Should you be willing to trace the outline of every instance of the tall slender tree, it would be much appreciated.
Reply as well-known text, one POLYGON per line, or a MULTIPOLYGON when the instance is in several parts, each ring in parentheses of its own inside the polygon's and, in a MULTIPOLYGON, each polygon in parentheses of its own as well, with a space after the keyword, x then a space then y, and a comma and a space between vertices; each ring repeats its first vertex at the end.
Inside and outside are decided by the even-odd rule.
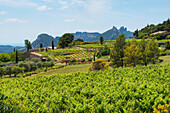
POLYGON ((123 63, 124 51, 123 52, 125 45, 125 38, 126 38, 124 34, 120 34, 117 38, 116 36, 116 43, 115 41, 114 46, 110 51, 110 55, 111 65, 114 67, 121 67, 119 66, 123 67, 123 63))
POLYGON ((16 50, 16 63, 18 63, 18 50, 16 50))
POLYGON ((141 57, 142 65, 143 63, 146 67, 148 63, 146 54, 145 50, 148 43, 148 40, 144 39, 146 38, 141 38, 143 39, 139 42, 139 47, 142 54, 141 53, 141 57))
POLYGON ((52 41, 52 50, 54 50, 54 41, 52 41))
POLYGON ((104 39, 101 35, 100 37, 100 43, 102 46, 104 39))

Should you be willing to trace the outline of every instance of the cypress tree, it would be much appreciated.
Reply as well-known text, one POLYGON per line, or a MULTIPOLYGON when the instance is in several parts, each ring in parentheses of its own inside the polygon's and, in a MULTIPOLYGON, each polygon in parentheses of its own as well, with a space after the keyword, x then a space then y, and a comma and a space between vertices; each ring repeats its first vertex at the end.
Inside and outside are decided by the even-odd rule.
POLYGON ((16 63, 18 63, 18 51, 16 49, 16 63))
POLYGON ((52 40, 52 50, 54 50, 54 42, 52 40))

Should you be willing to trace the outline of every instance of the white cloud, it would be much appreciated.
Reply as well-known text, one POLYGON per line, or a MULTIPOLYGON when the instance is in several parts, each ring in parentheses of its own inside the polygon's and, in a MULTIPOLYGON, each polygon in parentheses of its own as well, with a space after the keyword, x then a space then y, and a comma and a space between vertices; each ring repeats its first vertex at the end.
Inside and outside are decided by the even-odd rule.
POLYGON ((13 22, 24 23, 27 21, 16 18, 10 18, 3 21, 7 23, 9 22, 13 22))
POLYGON ((3 24, 1 21, 0 24, 3 24))
POLYGON ((86 4, 85 8, 86 7, 88 11, 89 12, 93 14, 101 13, 107 10, 108 10, 110 2, 110 0, 89 0, 86 4))
POLYGON ((44 0, 42 1, 48 2, 52 2, 52 0, 44 0))
POLYGON ((53 9, 50 7, 48 7, 44 5, 36 8, 38 11, 45 11, 53 9))
POLYGON ((31 7, 36 6, 37 6, 37 4, 33 2, 31 2, 28 0, 0 0, 0 4, 5 5, 17 7, 19 6, 23 7, 24 6, 33 6, 31 7))
POLYGON ((78 4, 84 4, 86 2, 82 0, 72 0, 71 5, 78 4))
POLYGON ((77 20, 74 19, 66 19, 65 22, 73 22, 77 20))
POLYGON ((0 11, 0 15, 6 14, 8 12, 4 11, 0 11))
POLYGON ((59 9, 61 10, 69 8, 69 3, 66 1, 60 0, 57 2, 63 6, 60 8, 59 9))

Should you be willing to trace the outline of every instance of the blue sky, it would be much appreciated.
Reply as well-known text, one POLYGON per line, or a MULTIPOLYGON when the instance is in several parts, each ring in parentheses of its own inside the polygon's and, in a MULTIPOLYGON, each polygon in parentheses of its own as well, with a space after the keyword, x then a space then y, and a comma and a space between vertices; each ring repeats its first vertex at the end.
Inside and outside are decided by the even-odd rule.
POLYGON ((24 44, 24 40, 27 39, 31 41, 31 42, 35 40, 39 34, 43 33, 47 33, 53 36, 60 36, 68 31, 69 33, 78 31, 97 32, 101 33, 115 26, 119 28, 124 25, 129 30, 133 31, 141 28, 148 24, 157 24, 161 22, 170 18, 170 0, 0 0, 0 44, 24 44))

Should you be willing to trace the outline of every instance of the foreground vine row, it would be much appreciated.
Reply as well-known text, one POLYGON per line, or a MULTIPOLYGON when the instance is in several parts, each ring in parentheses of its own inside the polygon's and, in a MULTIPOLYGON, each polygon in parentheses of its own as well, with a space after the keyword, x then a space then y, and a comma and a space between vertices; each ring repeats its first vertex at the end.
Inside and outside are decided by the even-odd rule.
POLYGON ((155 65, 144 67, 127 68, 121 69, 123 68, 102 71, 98 71, 86 73, 79 73, 59 75, 43 76, 30 77, 25 79, 21 78, 7 79, 1 79, 0 84, 0 94, 1 102, 0 100, 1 108, 1 112, 14 112, 18 111, 23 112, 107 112, 140 112, 151 112, 155 111, 168 112, 170 103, 170 92, 169 88, 170 70, 170 63, 165 65, 155 65))

